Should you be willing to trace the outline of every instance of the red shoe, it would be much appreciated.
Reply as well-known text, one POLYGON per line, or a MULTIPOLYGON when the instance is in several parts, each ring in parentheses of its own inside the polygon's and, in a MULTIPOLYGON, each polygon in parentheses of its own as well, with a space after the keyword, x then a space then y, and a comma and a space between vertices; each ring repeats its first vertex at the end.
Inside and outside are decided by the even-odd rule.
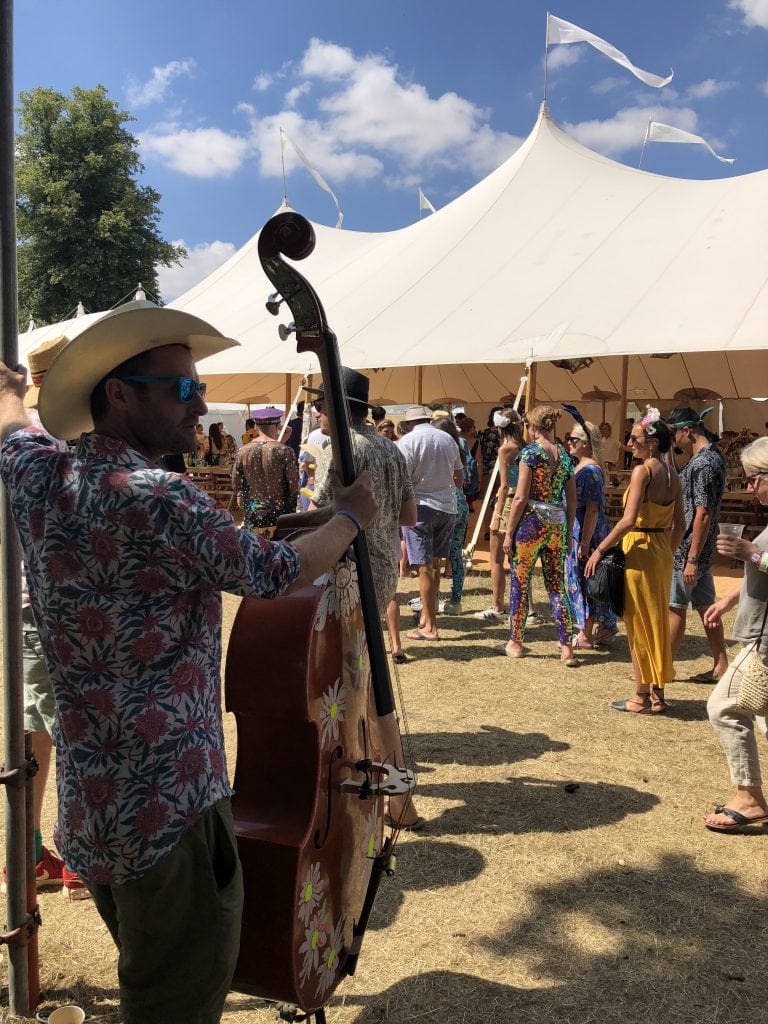
POLYGON ((62 892, 71 900, 89 899, 91 894, 77 873, 70 870, 64 865, 62 878, 63 886, 62 892))
MULTIPOLYGON (((36 867, 36 884, 38 889, 53 887, 63 884, 64 863, 58 856, 43 845, 41 858, 36 867)), ((2 869, 2 882, 0 890, 4 895, 7 890, 7 869, 4 865, 2 869)))

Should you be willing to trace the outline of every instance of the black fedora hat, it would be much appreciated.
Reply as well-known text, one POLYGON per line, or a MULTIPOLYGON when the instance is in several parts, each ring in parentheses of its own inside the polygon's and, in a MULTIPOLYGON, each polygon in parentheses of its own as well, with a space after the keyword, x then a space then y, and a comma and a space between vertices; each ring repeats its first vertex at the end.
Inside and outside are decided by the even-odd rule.
MULTIPOLYGON (((344 392, 349 402, 369 407, 369 380, 364 374, 347 367, 342 367, 342 379, 344 392)), ((318 388, 305 387, 304 390, 320 399, 324 398, 325 392, 322 380, 318 388)))

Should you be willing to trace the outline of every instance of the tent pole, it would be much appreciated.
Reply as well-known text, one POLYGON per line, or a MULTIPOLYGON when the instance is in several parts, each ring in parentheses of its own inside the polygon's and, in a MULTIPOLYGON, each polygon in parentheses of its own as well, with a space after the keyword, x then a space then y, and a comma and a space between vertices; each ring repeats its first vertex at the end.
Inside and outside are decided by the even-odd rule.
POLYGON ((530 367, 526 384, 526 397, 525 408, 526 414, 530 412, 535 405, 536 399, 535 395, 536 391, 537 373, 537 365, 534 361, 530 367))
POLYGON ((419 366, 417 369, 417 395, 416 404, 423 404, 423 367, 419 366))
MULTIPOLYGON (((6 832, 6 863, 8 871, 7 931, 21 930, 29 933, 29 944, 13 943, 8 944, 8 974, 9 1008, 11 1016, 31 1017, 39 997, 36 926, 26 929, 28 914, 36 905, 34 871, 31 838, 32 817, 27 814, 27 790, 31 791, 32 780, 25 768, 26 755, 23 716, 23 688, 20 549, 7 492, 0 487, 0 537, 2 620, 4 643, 2 672, 3 676, 5 737, 5 771, 19 770, 23 784, 5 784, 4 789, 6 832), (27 880, 29 866, 31 870, 30 905, 27 896, 27 880)), ((15 144, 13 106, 13 0, 0 0, 0 324, 3 362, 14 369, 18 363, 18 328, 16 250, 15 144)))
POLYGON ((622 370, 620 396, 620 402, 621 416, 622 420, 626 419, 627 413, 628 372, 629 361, 629 357, 626 355, 622 357, 622 370))
POLYGON ((285 377, 284 405, 287 412, 291 408, 291 404, 292 392, 291 393, 292 378, 290 373, 286 373, 285 377))

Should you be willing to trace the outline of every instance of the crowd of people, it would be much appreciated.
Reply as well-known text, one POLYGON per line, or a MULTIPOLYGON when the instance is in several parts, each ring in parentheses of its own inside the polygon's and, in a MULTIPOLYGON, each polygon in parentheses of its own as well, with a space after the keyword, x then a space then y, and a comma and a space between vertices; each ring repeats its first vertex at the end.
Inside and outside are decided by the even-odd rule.
MULTIPOLYGON (((127 1023, 219 1018, 237 954, 242 887, 229 802, 220 702, 221 592, 273 598, 330 570, 364 528, 371 557, 377 610, 388 627, 392 663, 408 664, 407 644, 440 644, 440 616, 461 617, 469 511, 489 490, 490 604, 475 620, 510 629, 497 654, 525 659, 527 630, 540 621, 532 605, 531 582, 539 562, 564 668, 580 667, 579 652, 611 643, 619 630, 616 612, 589 588, 607 552, 619 544, 624 554, 624 627, 631 657, 634 693, 610 704, 616 712, 659 717, 672 709, 665 695, 691 606, 703 623, 713 665, 691 681, 714 686, 707 707, 736 791, 703 820, 708 829, 726 833, 768 822, 755 734, 768 731, 765 719, 745 713, 738 704, 739 682, 754 650, 768 667, 768 526, 752 540, 719 532, 726 464, 703 413, 684 407, 627 420, 623 443, 572 408, 496 406, 482 431, 470 416, 415 405, 397 420, 369 401, 369 379, 354 370, 343 369, 358 479, 344 487, 335 476, 326 393, 321 382, 284 431, 282 410, 268 407, 249 418, 240 446, 216 423, 206 436, 195 424, 206 409, 195 361, 235 343, 187 313, 143 309, 115 310, 69 342, 41 353, 33 387, 27 394, 24 374, 0 365, 1 467, 26 563, 25 696, 43 760, 55 745, 59 812, 57 843, 63 862, 41 845, 38 785, 34 789, 38 882, 63 881, 69 896, 91 894, 118 947, 122 1019, 127 1023), (201 494, 185 473, 165 461, 186 454, 189 465, 229 468, 241 522, 201 494), (746 565, 742 585, 718 601, 711 568, 716 553, 746 565), (626 460, 630 473, 620 517, 612 526, 605 509, 609 474, 626 460), (302 509, 317 528, 290 541, 274 539, 280 517, 302 509), (725 612, 739 605, 732 637, 745 645, 729 665, 722 622, 725 612), (409 602, 417 622, 401 637, 403 575, 419 590, 409 602), (438 594, 444 573, 451 581, 447 600, 438 594), (42 428, 27 415, 38 403, 42 428)), ((768 507, 768 436, 741 450, 745 488, 768 507)), ((419 830, 425 823, 408 795, 391 796, 385 820, 394 827, 419 830)), ((381 715, 376 725, 383 746, 398 762, 404 757, 395 715, 381 715)))

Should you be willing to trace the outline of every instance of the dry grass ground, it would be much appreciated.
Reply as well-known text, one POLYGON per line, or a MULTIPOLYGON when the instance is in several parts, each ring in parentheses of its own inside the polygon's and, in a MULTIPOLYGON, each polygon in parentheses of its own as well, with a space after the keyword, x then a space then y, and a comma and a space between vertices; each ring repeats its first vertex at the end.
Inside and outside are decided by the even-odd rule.
MULTIPOLYGON (((608 701, 629 694, 627 641, 620 637, 610 650, 583 653, 579 670, 561 668, 552 625, 530 630, 531 656, 519 662, 494 656, 492 648, 506 637, 504 628, 485 626, 467 614, 487 605, 487 577, 469 578, 462 617, 442 618, 440 644, 410 643, 411 660, 400 672, 419 775, 418 809, 430 819, 427 831, 401 837, 398 875, 383 885, 356 977, 345 980, 328 1008, 330 1024, 527 1022, 569 1024, 761 1024, 766 1020, 765 995, 758 979, 768 957, 766 836, 721 836, 704 830, 700 816, 731 791, 722 755, 706 720, 705 701, 710 688, 680 681, 668 686, 672 714, 654 718, 615 714, 608 701)), ((68 903, 59 893, 40 896, 44 924, 40 936, 45 1015, 55 1005, 74 1001, 86 1008, 88 1021, 117 1022, 115 952, 91 902, 68 903)), ((676 663, 680 680, 710 665, 697 615, 676 663)), ((273 1011, 250 997, 232 995, 223 1018, 226 1024, 258 1024, 276 1019, 273 1011)), ((46 807, 46 836, 50 833, 55 808, 52 794, 46 807)), ((227 629, 237 602, 225 597, 227 629)), ((411 582, 402 583, 403 598, 414 591, 411 582)))

